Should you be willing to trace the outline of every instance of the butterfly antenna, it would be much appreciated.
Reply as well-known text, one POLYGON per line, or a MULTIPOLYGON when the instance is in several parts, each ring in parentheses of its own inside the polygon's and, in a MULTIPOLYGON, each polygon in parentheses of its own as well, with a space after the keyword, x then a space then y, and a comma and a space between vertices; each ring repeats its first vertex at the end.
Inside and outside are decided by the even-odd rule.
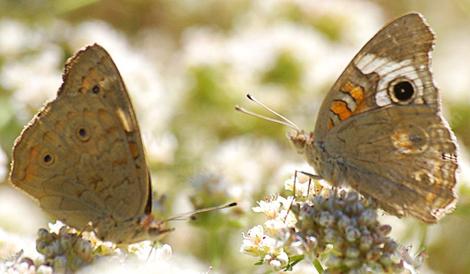
POLYGON ((280 120, 249 111, 239 106, 235 106, 236 110, 249 115, 269 121, 284 125, 293 129, 300 131, 300 129, 295 123, 288 119, 284 116, 275 111, 263 103, 259 101, 251 95, 247 93, 246 97, 251 101, 255 103, 274 115, 279 118, 280 118, 280 120))
POLYGON ((192 217, 194 215, 206 212, 217 210, 219 210, 232 207, 237 206, 237 204, 236 202, 232 202, 232 203, 210 207, 200 209, 189 212, 183 213, 164 220, 161 222, 167 222, 179 220, 185 220, 192 217))

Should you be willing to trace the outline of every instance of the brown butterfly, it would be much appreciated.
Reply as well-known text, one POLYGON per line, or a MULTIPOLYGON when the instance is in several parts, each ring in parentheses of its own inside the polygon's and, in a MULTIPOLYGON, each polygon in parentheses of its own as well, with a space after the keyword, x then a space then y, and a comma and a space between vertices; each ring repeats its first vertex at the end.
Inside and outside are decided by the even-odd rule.
POLYGON ((81 50, 68 60, 63 77, 63 83, 59 90, 56 98, 46 104, 25 128, 14 144, 10 178, 12 183, 32 196, 46 212, 70 226, 80 229, 86 228, 91 221, 94 230, 99 238, 121 244, 127 244, 157 237, 168 230, 162 227, 162 222, 154 220, 151 214, 152 201, 150 176, 146 162, 138 123, 126 88, 117 68, 110 56, 101 46, 94 44, 81 50))
MULTIPOLYGON (((431 52, 434 45, 434 35, 422 16, 416 12, 400 17, 384 27, 359 51, 328 93, 321 106, 314 131, 307 134, 290 121, 274 112, 282 121, 276 121, 294 128, 296 132, 289 137, 299 153, 304 154, 308 162, 319 173, 315 177, 324 179, 335 186, 347 184, 362 194, 374 198, 384 210, 397 216, 411 215, 425 222, 434 223, 453 210, 456 202, 456 171, 458 166, 456 152, 457 148, 455 138, 446 121, 442 116, 439 93, 433 82, 431 70, 431 52)), ((237 107, 243 112, 252 113, 237 107)))

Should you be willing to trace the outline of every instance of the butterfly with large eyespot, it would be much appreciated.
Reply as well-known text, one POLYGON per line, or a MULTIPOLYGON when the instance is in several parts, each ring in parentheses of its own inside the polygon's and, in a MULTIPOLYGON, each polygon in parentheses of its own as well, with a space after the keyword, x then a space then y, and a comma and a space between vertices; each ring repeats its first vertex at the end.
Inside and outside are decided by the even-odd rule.
MULTIPOLYGON (((79 229, 92 228, 98 238, 121 245, 125 245, 145 240, 158 239, 160 235, 171 230, 163 227, 165 222, 179 218, 186 214, 165 220, 155 220, 151 214, 152 204, 152 192, 149 170, 147 166, 138 122, 127 91, 119 72, 110 55, 97 43, 79 51, 67 61, 62 84, 56 98, 46 104, 24 129, 15 142, 13 149, 13 160, 11 165, 10 180, 13 184, 37 200, 42 208, 53 217, 72 227, 79 229)), ((234 206, 235 202, 227 205, 197 210, 186 215, 234 206)))
POLYGON ((313 177, 326 180, 334 186, 349 185, 363 195, 374 198, 382 209, 398 217, 411 215, 427 223, 434 223, 453 210, 457 200, 456 191, 457 149, 455 137, 442 115, 439 92, 434 83, 431 70, 431 52, 434 46, 435 35, 419 13, 411 13, 396 19, 381 29, 356 55, 335 83, 321 104, 314 131, 306 133, 289 120, 273 111, 259 101, 248 95, 250 99, 282 119, 278 120, 248 111, 237 106, 237 110, 286 125, 296 130, 288 137, 299 153, 305 155, 307 162, 318 172, 313 177))

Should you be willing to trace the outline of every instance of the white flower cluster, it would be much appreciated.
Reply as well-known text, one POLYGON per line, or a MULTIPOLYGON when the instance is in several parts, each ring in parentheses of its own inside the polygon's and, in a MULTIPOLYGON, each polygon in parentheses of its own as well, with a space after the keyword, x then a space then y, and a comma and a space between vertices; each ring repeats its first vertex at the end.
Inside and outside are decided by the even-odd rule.
POLYGON ((268 264, 276 270, 286 267, 289 261, 289 257, 285 248, 286 244, 291 237, 289 228, 295 223, 295 218, 289 210, 292 201, 292 197, 286 199, 286 198, 279 196, 269 201, 259 201, 257 207, 253 208, 253 211, 260 213, 264 213, 268 220, 262 225, 258 225, 249 230, 246 235, 243 235, 243 242, 240 250, 244 253, 261 258, 262 263, 268 264))
POLYGON ((391 230, 391 226, 381 224, 377 219, 377 208, 375 203, 370 199, 362 197, 355 191, 343 189, 333 189, 320 181, 309 180, 299 183, 303 178, 297 172, 293 179, 285 181, 285 188, 296 195, 287 197, 278 196, 266 201, 259 201, 258 206, 253 208, 254 212, 263 213, 267 220, 262 225, 258 225, 249 230, 247 234, 243 234, 243 241, 240 252, 259 258, 259 265, 268 265, 275 270, 293 270, 294 265, 305 259, 333 273, 337 271, 352 273, 362 273, 366 271, 393 273, 404 270, 414 259, 409 260, 403 255, 408 252, 401 252, 401 246, 388 236, 391 230))
POLYGON ((260 258, 260 263, 270 265, 274 270, 287 269, 292 264, 297 263, 291 259, 303 254, 302 243, 295 235, 295 227, 297 223, 297 219, 295 215, 291 210, 295 200, 304 200, 313 196, 315 192, 323 188, 319 182, 314 182, 310 180, 303 180, 308 177, 294 175, 294 177, 285 181, 284 185, 285 189, 291 193, 295 192, 295 196, 276 196, 266 200, 258 201, 258 206, 254 207, 253 211, 257 213, 263 213, 267 220, 262 225, 258 225, 252 228, 245 234, 243 234, 243 242, 240 249, 241 252, 252 256, 260 258))
POLYGON ((280 196, 273 197, 267 200, 258 201, 258 206, 254 207, 253 211, 257 213, 263 213, 267 220, 262 225, 258 225, 252 228, 245 234, 243 234, 243 242, 240 249, 241 252, 252 256, 260 258, 260 263, 270 265, 273 269, 278 270, 288 268, 291 263, 294 256, 302 254, 302 242, 297 239, 294 234, 297 221, 296 217, 291 208, 295 199, 303 200, 312 195, 314 190, 318 189, 320 183, 309 181, 300 183, 297 179, 297 175, 293 179, 286 180, 285 185, 286 190, 293 192, 295 188, 296 197, 290 196, 286 197, 280 196), (308 188, 313 189, 310 192, 308 188))

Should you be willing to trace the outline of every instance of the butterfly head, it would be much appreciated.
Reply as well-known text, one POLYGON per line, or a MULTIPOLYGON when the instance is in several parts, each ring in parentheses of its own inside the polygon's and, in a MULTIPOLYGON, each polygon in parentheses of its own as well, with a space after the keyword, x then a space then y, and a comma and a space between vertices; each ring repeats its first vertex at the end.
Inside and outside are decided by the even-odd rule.
POLYGON ((305 154, 306 150, 313 145, 314 141, 314 137, 313 132, 308 133, 302 130, 297 130, 289 132, 288 137, 291 142, 292 143, 299 154, 305 154))

